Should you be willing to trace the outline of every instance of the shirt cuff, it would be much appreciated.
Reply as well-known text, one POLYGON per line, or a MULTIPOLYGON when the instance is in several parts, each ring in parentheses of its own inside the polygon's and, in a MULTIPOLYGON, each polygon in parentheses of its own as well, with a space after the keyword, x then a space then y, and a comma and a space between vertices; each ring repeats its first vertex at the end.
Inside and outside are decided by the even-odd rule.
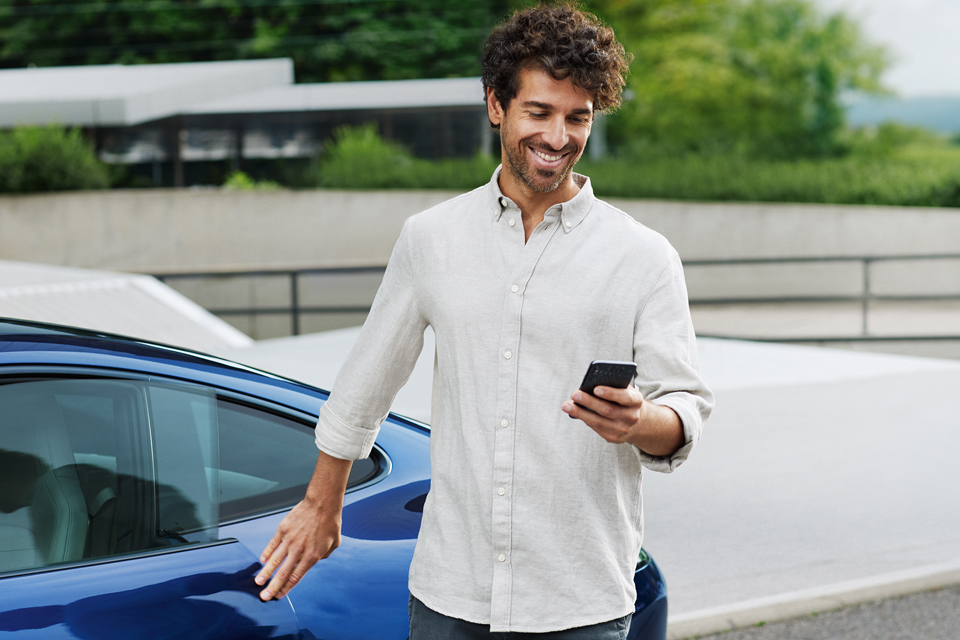
POLYGON ((638 448, 641 464, 654 472, 671 473, 686 460, 700 436, 702 425, 702 421, 699 411, 690 406, 690 402, 683 397, 684 394, 670 394, 658 398, 651 402, 673 409, 680 419, 684 434, 684 444, 670 456, 654 456, 642 451, 638 448))
POLYGON ((347 423, 333 412, 326 403, 320 407, 318 422, 315 431, 315 441, 318 449, 333 457, 348 460, 355 460, 369 457, 372 448, 379 431, 383 418, 372 428, 361 427, 347 423))

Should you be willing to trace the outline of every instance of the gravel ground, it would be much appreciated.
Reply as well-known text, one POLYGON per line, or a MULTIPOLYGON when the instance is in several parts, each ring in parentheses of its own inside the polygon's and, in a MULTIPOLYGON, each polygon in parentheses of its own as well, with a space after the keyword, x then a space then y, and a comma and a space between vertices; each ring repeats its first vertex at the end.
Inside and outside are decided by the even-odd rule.
POLYGON ((960 584, 953 587, 859 605, 791 620, 701 637, 701 640, 960 640, 960 584))

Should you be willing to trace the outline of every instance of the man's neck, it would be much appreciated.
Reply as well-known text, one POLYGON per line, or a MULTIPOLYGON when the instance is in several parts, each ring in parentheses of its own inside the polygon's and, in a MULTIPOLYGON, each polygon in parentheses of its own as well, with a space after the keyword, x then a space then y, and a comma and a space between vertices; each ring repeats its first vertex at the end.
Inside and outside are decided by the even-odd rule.
POLYGON ((498 181, 501 192, 517 204, 521 211, 521 217, 525 234, 525 241, 529 240, 534 229, 543 221, 545 212, 554 205, 569 201, 579 193, 580 187, 572 172, 558 188, 549 192, 542 192, 536 191, 501 171, 498 181))

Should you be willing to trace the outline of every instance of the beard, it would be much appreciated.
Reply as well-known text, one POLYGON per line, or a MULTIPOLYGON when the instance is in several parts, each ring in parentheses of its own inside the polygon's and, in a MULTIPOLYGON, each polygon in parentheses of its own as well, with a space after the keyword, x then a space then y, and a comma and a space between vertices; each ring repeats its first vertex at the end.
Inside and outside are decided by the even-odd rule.
MULTIPOLYGON (((525 153, 528 146, 537 149, 536 145, 529 144, 527 139, 516 145, 507 143, 503 145, 503 159, 510 172, 515 176, 528 188, 539 193, 548 193, 556 190, 569 176, 579 157, 576 146, 570 145, 560 150, 559 154, 569 154, 571 159, 564 165, 555 169, 532 168, 525 153)), ((551 150, 543 152, 553 155, 558 155, 556 151, 551 150)))

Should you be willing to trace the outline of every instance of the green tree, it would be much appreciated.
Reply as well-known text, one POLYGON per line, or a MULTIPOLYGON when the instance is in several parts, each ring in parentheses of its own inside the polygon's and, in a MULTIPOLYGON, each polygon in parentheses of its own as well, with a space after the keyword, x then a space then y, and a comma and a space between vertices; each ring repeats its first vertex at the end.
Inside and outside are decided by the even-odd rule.
POLYGON ((660 151, 735 153, 769 157, 826 156, 843 151, 839 136, 845 124, 839 95, 848 90, 880 91, 879 77, 887 62, 883 49, 866 43, 853 22, 841 14, 821 16, 807 0, 593 0, 594 9, 614 26, 628 50, 635 55, 629 86, 633 97, 610 124, 613 135, 621 142, 632 139, 660 151))
POLYGON ((28 192, 107 188, 110 183, 109 170, 95 155, 91 146, 78 129, 65 130, 61 127, 52 126, 48 127, 25 127, 7 131, 0 131, 0 192, 28 192))
POLYGON ((479 74, 479 53, 490 28, 509 11, 510 0, 0 0, 0 66, 10 67, 88 64, 178 62, 277 57, 292 57, 299 82, 465 76, 479 74))

